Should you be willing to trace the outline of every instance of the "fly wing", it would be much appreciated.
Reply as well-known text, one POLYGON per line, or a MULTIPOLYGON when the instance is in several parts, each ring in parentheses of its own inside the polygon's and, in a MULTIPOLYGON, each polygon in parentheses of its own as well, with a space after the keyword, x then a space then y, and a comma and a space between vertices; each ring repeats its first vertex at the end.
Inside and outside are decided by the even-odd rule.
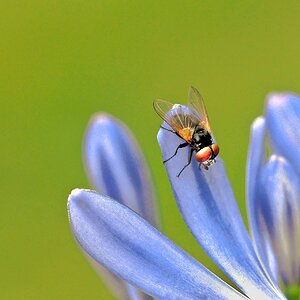
POLYGON ((188 103, 188 107, 189 107, 192 114, 196 118, 200 120, 200 124, 198 125, 205 127, 209 133, 211 133, 211 129, 209 121, 204 102, 202 97, 197 89, 191 86, 189 90, 188 97, 189 98, 188 103))
POLYGON ((169 123, 167 116, 168 112, 171 111, 174 105, 173 103, 163 100, 159 99, 155 99, 157 100, 154 100, 153 105, 154 109, 159 116, 172 127, 169 123))
POLYGON ((164 100, 156 99, 153 104, 155 110, 162 119, 187 142, 191 142, 193 134, 195 128, 201 121, 197 115, 191 112, 191 108, 178 104, 173 104, 164 100))

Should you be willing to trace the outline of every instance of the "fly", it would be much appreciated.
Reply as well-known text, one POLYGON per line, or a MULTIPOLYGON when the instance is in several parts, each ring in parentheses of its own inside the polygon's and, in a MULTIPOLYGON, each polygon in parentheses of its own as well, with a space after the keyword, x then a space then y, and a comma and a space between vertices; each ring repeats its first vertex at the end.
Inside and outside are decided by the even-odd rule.
POLYGON ((163 163, 166 163, 176 155, 179 149, 190 146, 190 153, 188 158, 188 162, 181 170, 176 177, 179 177, 186 167, 190 165, 192 158, 193 152, 195 152, 195 159, 199 162, 199 166, 203 166, 208 171, 209 166, 215 162, 215 159, 219 152, 219 146, 213 142, 210 125, 205 107, 204 102, 198 90, 194 87, 190 87, 189 94, 188 107, 180 104, 173 104, 167 101, 158 99, 154 101, 153 105, 156 112, 172 129, 172 130, 162 127, 161 128, 165 130, 170 131, 185 141, 176 148, 174 155, 163 161, 163 163))

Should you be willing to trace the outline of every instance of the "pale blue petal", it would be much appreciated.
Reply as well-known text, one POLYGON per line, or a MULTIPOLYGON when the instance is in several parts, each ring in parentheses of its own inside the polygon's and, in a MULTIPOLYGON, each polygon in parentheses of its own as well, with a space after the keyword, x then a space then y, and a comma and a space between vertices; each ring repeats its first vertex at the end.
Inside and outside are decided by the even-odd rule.
MULTIPOLYGON (((209 170, 199 169, 196 161, 193 157, 191 166, 190 164, 178 179, 177 175, 180 170, 187 162, 189 149, 185 148, 180 150, 176 156, 165 164, 177 203, 184 219, 193 234, 201 246, 226 274, 252 299, 284 299, 284 296, 272 284, 266 276, 261 264, 257 257, 243 222, 224 168, 223 162, 218 158, 216 164, 212 165, 209 170)), ((165 160, 173 154, 176 148, 183 141, 178 137, 171 133, 161 129, 158 135, 158 139, 162 150, 163 160, 165 160)))
POLYGON ((138 289, 136 288, 132 285, 128 283, 127 286, 127 291, 129 295, 131 300, 148 300, 153 299, 152 297, 142 292, 138 289))
POLYGON ((300 174, 300 129, 300 98, 296 95, 286 93, 284 94, 271 94, 268 98, 266 110, 266 119, 272 145, 276 153, 285 157, 289 160, 296 169, 297 173, 300 174))
POLYGON ((84 249, 79 245, 79 247, 82 251, 88 261, 99 276, 110 289, 112 293, 116 298, 116 299, 123 300, 129 300, 129 299, 133 300, 129 291, 128 284, 124 281, 110 272, 98 263, 90 256, 86 253, 84 249))
POLYGON ((268 271, 271 277, 274 281, 278 288, 279 285, 278 280, 278 275, 276 274, 279 274, 278 267, 278 265, 274 251, 272 247, 271 242, 269 237, 265 236, 264 243, 265 250, 266 254, 267 260, 268 271))
POLYGON ((271 277, 276 283, 278 282, 276 261, 272 252, 272 249, 263 228, 260 223, 259 212, 260 203, 257 194, 257 188, 259 183, 259 179, 261 171, 265 162, 265 147, 266 123, 264 117, 258 117, 253 123, 251 129, 251 133, 248 153, 247 166, 247 184, 246 188, 247 192, 247 206, 250 228, 255 248, 258 253, 271 277))
POLYGON ((95 260, 82 248, 80 244, 78 245, 84 255, 98 275, 99 275, 115 297, 120 300, 149 300, 154 298, 144 293, 138 289, 134 287, 127 282, 123 280, 109 271, 101 265, 95 260))
POLYGON ((87 190, 74 190, 69 198, 68 205, 69 216, 72 230, 77 240, 83 249, 98 262, 120 277, 151 295, 163 299, 247 299, 221 280, 173 243, 145 220, 125 206, 112 199, 87 190))
POLYGON ((300 241, 300 180, 290 164, 284 158, 273 155, 268 163, 264 168, 261 178, 259 189, 259 195, 261 207, 260 217, 262 218, 265 226, 270 238, 276 257, 281 277, 287 285, 300 283, 300 253, 299 251, 300 241))
POLYGON ((117 119, 105 113, 100 113, 92 117, 85 134, 84 143, 84 160, 88 176, 93 187, 100 193, 111 197, 129 207, 142 216, 157 227, 157 217, 155 205, 155 198, 152 184, 144 158, 133 136, 127 127, 117 119))
POLYGON ((120 300, 149 300, 154 298, 144 293, 127 282, 123 280, 105 268, 101 265, 95 260, 82 248, 80 244, 78 245, 84 255, 98 275, 99 275, 115 297, 120 300))

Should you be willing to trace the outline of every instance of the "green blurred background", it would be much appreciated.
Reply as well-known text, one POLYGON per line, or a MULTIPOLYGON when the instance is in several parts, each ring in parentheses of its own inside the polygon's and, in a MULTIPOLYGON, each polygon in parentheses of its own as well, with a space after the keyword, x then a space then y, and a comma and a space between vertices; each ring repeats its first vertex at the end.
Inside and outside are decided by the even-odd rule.
POLYGON ((150 165, 157 189, 164 233, 211 269, 220 273, 195 242, 180 217, 161 160, 160 151, 156 141, 156 134, 161 121, 152 108, 152 101, 158 97, 185 103, 189 84, 196 86, 204 96, 214 132, 218 142, 242 213, 246 222, 244 175, 250 124, 254 118, 263 112, 264 98, 271 91, 289 90, 300 93, 300 60, 300 5, 297 1, 258 1, 41 1, 0 1, 0 58, 1 192, 1 207, 0 228, 1 236, 0 275, 1 299, 113 299, 110 293, 85 260, 75 244, 69 228, 66 207, 67 196, 73 187, 89 187, 83 168, 81 147, 84 130, 91 115, 98 111, 106 111, 123 120, 133 131, 140 143, 150 165))

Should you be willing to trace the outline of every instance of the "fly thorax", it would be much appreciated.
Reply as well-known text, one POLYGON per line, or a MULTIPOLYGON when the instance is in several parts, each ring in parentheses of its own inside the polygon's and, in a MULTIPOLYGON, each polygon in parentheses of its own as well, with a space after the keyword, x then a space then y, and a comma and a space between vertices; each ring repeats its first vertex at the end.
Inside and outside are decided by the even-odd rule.
POLYGON ((209 146, 212 144, 212 140, 211 136, 208 131, 203 128, 200 127, 196 129, 193 135, 193 141, 194 143, 197 147, 199 149, 209 146))

